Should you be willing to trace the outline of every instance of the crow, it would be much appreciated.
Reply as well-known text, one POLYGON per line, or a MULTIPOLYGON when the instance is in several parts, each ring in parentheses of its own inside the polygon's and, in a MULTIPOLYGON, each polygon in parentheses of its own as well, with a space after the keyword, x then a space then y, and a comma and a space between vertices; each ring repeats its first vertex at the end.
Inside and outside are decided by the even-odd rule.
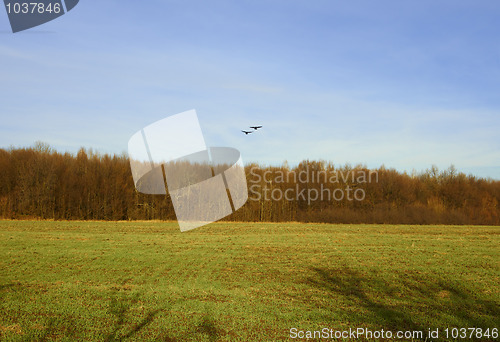
POLYGON ((251 133, 253 133, 253 131, 243 131, 243 130, 241 131, 247 135, 251 133))
POLYGON ((254 129, 255 130, 259 130, 257 129, 264 127, 262 126, 251 126, 249 127, 254 129))

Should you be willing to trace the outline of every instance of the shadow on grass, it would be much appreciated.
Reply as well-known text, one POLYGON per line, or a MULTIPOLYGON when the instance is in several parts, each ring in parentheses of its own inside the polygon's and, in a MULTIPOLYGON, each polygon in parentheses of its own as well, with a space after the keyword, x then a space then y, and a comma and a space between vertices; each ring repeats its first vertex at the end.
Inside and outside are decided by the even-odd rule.
MULTIPOLYGON (((50 313, 46 312, 39 315, 44 316, 40 322, 24 332, 24 336, 18 336, 18 340, 43 342, 57 340, 68 340, 72 341, 85 340, 96 340, 110 342, 134 340, 150 340, 171 342, 188 340, 195 341, 217 341, 227 333, 223 330, 218 328, 216 322, 213 318, 211 313, 204 310, 193 315, 191 319, 192 324, 183 334, 170 330, 177 328, 173 326, 165 326, 157 325, 152 330, 145 333, 145 328, 156 320, 161 312, 170 311, 167 306, 146 312, 137 308, 143 299, 138 292, 131 294, 125 280, 123 284, 112 287, 110 293, 103 299, 108 301, 109 305, 105 319, 108 323, 105 328, 99 332, 93 331, 86 336, 85 321, 74 316, 70 309, 66 315, 58 312, 50 313), (140 314, 142 318, 138 322, 135 318, 140 314), (163 331, 158 335, 154 337, 158 330, 163 331)), ((0 290, 6 290, 20 286, 17 284, 0 285, 0 290)), ((0 331, 0 341, 2 339, 0 331)))
MULTIPOLYGON (((444 278, 430 279, 425 279, 407 275, 391 281, 375 276, 369 276, 347 267, 336 269, 312 268, 316 275, 307 279, 306 283, 336 298, 341 297, 348 302, 353 309, 352 316, 357 322, 393 330, 410 330, 426 332, 430 328, 462 327, 491 328, 498 326, 500 314, 498 303, 481 299, 471 290, 466 288, 467 284, 461 285, 444 278), (440 327, 438 322, 444 322, 451 325, 440 327), (437 322, 437 326, 429 326, 430 322, 437 322)), ((325 305, 325 310, 333 307, 325 305)))
MULTIPOLYGON (((424 330, 424 328, 412 320, 411 316, 404 312, 381 302, 387 302, 387 297, 393 296, 393 290, 385 285, 383 281, 378 279, 372 280, 364 277, 356 271, 348 268, 344 268, 340 270, 332 270, 317 268, 313 268, 319 277, 318 279, 309 279, 308 282, 318 288, 327 290, 341 296, 348 298, 356 303, 355 305, 360 306, 368 312, 373 322, 379 324, 387 329, 401 330, 402 327, 408 330, 424 330), (379 296, 386 297, 379 301, 371 298, 368 293, 367 289, 374 292, 379 296)), ((358 319, 363 322, 363 317, 359 316, 358 319)))
POLYGON ((0 291, 1 291, 12 288, 20 287, 22 285, 19 283, 12 283, 8 284, 0 285, 0 291))
MULTIPOLYGON (((111 299, 109 311, 114 318, 114 324, 112 330, 109 334, 105 335, 103 341, 109 342, 116 341, 123 341, 133 337, 153 321, 159 312, 163 311, 163 309, 159 309, 148 312, 144 318, 138 323, 132 326, 126 317, 132 315, 131 310, 133 305, 139 301, 139 294, 132 296, 128 296, 122 295, 118 297, 115 295, 111 296, 111 299)), ((24 338, 25 341, 36 341, 41 342, 50 341, 63 338, 69 338, 74 341, 83 339, 81 335, 82 331, 78 331, 78 325, 74 320, 66 316, 50 317, 46 322, 43 331, 33 332, 24 338)), ((168 337, 164 340, 171 341, 168 337)))
MULTIPOLYGON (((222 336, 226 335, 225 331, 220 329, 216 327, 214 320, 210 316, 206 312, 198 323, 196 323, 197 319, 196 318, 193 322, 192 328, 188 328, 182 337, 174 338, 176 337, 169 336, 168 331, 164 330, 162 333, 155 337, 155 341, 173 342, 184 341, 210 341, 212 342, 220 340, 222 336)), ((175 328, 174 326, 171 326, 170 329, 175 328)))
POLYGON ((124 302, 116 298, 112 298, 110 308, 110 312, 116 317, 116 322, 111 333, 103 340, 107 342, 118 341, 122 341, 125 339, 131 338, 133 336, 153 321, 155 317, 161 310, 159 309, 151 311, 137 324, 126 333, 120 333, 121 330, 123 330, 126 324, 126 314, 130 311, 131 305, 128 305, 124 302))
POLYGON ((4 300, 4 297, 8 295, 8 292, 15 291, 23 288, 21 283, 11 283, 9 284, 4 284, 0 285, 0 302, 1 304, 4 300))
POLYGON ((209 340, 212 341, 216 341, 218 338, 220 334, 219 330, 216 327, 214 323, 209 317, 205 316, 204 316, 202 320, 198 325, 197 328, 197 332, 203 334, 207 335, 209 340))
POLYGON ((77 340, 77 326, 74 320, 68 318, 56 317, 51 317, 47 322, 45 328, 41 331, 29 334, 23 338, 24 341, 32 341, 45 342, 52 341, 59 338, 63 336, 72 340, 77 340))

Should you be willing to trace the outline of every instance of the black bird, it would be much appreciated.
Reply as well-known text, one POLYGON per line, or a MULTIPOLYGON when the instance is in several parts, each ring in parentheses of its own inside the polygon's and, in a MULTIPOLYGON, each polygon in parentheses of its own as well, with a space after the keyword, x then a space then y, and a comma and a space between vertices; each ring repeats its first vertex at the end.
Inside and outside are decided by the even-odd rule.
POLYGON ((262 126, 251 126, 249 127, 254 129, 255 130, 259 130, 257 129, 264 127, 262 126))
POLYGON ((243 130, 241 131, 247 135, 251 133, 253 133, 253 131, 245 131, 243 130))

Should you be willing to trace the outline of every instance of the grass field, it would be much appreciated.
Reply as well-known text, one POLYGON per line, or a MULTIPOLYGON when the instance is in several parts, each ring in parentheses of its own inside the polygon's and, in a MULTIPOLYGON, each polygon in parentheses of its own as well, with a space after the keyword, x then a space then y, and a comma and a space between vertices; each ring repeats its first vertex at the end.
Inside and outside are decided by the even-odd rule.
MULTIPOLYGON (((69 341, 84 340, 107 341, 133 340, 186 341, 261 341, 290 340, 290 329, 317 330, 324 328, 343 330, 362 328, 387 331, 440 329, 439 341, 451 340, 442 335, 445 328, 500 328, 500 296, 499 291, 500 227, 349 225, 303 224, 218 223, 181 234, 176 223, 154 222, 70 222, 0 221, 0 338, 6 341, 56 340, 69 341)), ((480 341, 493 341, 493 337, 483 337, 480 341)))

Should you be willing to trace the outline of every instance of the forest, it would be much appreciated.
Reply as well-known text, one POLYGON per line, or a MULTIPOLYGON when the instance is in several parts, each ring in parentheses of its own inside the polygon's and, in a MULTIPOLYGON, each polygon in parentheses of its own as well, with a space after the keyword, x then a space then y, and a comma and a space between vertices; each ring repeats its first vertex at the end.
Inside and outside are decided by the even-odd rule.
MULTIPOLYGON (((223 220, 249 222, 289 222, 359 223, 500 225, 500 181, 480 178, 460 172, 452 166, 445 170, 439 170, 434 166, 423 172, 410 174, 381 166, 377 169, 369 169, 362 165, 352 166, 336 166, 331 162, 305 160, 292 168, 286 162, 279 166, 246 165, 245 170, 250 197, 244 206, 223 220)), ((85 220, 176 220, 172 203, 168 195, 147 195, 136 192, 127 155, 112 155, 96 153, 89 149, 81 148, 77 154, 60 153, 44 143, 36 143, 33 147, 0 149, 0 217, 4 219, 85 220)))

